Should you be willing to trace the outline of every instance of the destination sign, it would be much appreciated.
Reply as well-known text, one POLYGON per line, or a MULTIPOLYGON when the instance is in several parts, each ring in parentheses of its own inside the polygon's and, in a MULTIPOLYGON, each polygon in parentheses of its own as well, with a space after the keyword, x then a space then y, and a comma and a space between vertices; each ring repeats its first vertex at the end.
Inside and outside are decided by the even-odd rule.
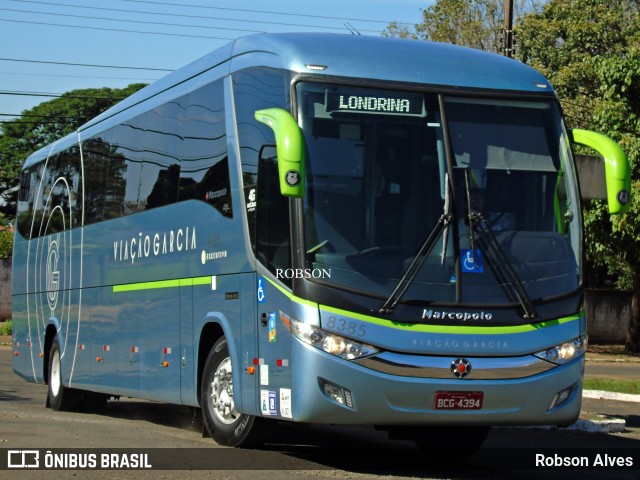
POLYGON ((354 94, 339 92, 330 92, 327 96, 326 110, 329 112, 343 111, 382 114, 405 115, 423 115, 423 96, 420 94, 416 94, 401 92, 388 92, 390 91, 378 92, 373 91, 368 94, 354 94))

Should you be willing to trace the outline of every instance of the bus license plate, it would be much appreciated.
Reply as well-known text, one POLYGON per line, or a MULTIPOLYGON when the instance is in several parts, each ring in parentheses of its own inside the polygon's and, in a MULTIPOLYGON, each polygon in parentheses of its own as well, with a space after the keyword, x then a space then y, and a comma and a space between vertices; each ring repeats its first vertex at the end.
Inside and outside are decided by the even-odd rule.
POLYGON ((444 391, 439 391, 435 393, 434 402, 434 409, 455 410, 477 410, 482 409, 484 393, 482 392, 466 392, 444 391))

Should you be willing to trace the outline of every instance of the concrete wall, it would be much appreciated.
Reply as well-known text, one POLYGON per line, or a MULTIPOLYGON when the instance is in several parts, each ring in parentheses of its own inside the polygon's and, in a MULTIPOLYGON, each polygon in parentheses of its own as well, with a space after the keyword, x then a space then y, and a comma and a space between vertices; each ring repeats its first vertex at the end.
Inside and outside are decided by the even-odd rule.
POLYGON ((624 344, 626 337, 630 321, 631 309, 631 293, 605 290, 587 290, 585 297, 585 306, 589 338, 590 343, 624 344))
MULTIPOLYGON (((603 290, 587 290, 585 300, 589 338, 590 343, 624 344, 630 319, 630 309, 631 299, 629 293, 603 290)), ((11 259, 0 259, 0 321, 11 318, 11 259)))
POLYGON ((0 259, 0 321, 6 320, 11 318, 11 266, 12 264, 11 259, 0 259))

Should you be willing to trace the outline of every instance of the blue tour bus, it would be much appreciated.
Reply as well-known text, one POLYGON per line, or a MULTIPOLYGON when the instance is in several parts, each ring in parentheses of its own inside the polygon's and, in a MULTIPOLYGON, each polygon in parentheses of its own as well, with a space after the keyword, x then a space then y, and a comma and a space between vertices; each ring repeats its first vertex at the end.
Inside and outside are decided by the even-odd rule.
POLYGON ((569 425, 580 412, 586 329, 583 301, 583 249, 580 193, 570 142, 591 146, 604 156, 611 214, 628 209, 630 184, 627 160, 619 147, 605 136, 582 130, 567 131, 551 85, 535 70, 505 57, 446 44, 344 35, 264 34, 239 39, 152 84, 26 160, 21 174, 13 262, 13 369, 26 381, 49 384, 47 404, 56 411, 103 404, 110 397, 126 396, 201 407, 207 432, 221 445, 244 446, 262 442, 269 421, 372 425, 411 439, 424 451, 461 437, 470 452, 480 447, 491 425, 569 425))

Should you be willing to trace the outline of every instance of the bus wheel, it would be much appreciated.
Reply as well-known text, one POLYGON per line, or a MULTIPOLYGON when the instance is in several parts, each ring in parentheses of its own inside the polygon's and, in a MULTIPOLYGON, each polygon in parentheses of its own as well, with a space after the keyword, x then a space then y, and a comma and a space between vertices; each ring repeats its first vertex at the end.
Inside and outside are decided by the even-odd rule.
POLYGON ((48 375, 48 394, 47 403, 53 410, 60 411, 64 411, 75 410, 79 407, 81 399, 81 391, 65 387, 62 382, 61 354, 57 335, 53 341, 49 354, 48 375))
POLYGON ((213 439, 220 445, 236 447, 247 447, 261 444, 262 419, 238 412, 234 402, 234 389, 232 373, 232 364, 226 340, 223 336, 216 343, 210 352, 205 364, 202 377, 200 400, 205 427, 213 439))
POLYGON ((428 460, 443 461, 459 460, 470 457, 474 454, 481 448, 489 433, 491 427, 455 427, 424 427, 412 429, 412 439, 418 448, 428 460))

